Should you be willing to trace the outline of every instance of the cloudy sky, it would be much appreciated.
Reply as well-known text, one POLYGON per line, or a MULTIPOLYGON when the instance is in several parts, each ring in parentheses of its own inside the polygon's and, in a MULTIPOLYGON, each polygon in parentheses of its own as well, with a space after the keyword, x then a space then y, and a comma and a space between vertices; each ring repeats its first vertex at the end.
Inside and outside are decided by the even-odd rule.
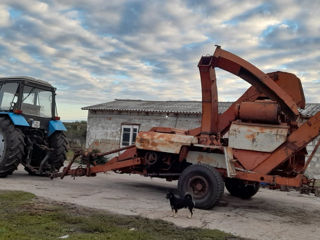
MULTIPOLYGON (((280 1, 194 0, 156 0, 150 1, 126 0, 54 0, 50 1, 20 0, 0 0, 0 76, 18 76, 25 75, 47 80, 57 88, 58 110, 62 120, 73 120, 86 119, 87 113, 79 108, 86 106, 111 101, 116 98, 127 99, 166 100, 201 100, 200 82, 197 64, 202 55, 212 54, 217 44, 251 62, 265 72, 280 70, 295 73, 302 80, 307 102, 320 102, 320 1, 286 0, 280 1)), ((220 100, 231 101, 244 92, 249 85, 243 81, 221 71, 217 73, 218 79, 220 100)))

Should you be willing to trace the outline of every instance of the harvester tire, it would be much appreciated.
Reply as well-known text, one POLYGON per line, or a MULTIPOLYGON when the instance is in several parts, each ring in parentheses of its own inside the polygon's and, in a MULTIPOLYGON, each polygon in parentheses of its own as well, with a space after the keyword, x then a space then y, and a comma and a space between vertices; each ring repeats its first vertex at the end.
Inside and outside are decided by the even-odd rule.
POLYGON ((178 184, 178 189, 182 198, 186 193, 192 194, 195 203, 195 207, 203 209, 210 209, 214 207, 218 203, 222 196, 224 191, 224 182, 219 172, 214 168, 208 165, 204 164, 196 164, 188 167, 183 171, 179 179, 178 184))
POLYGON ((67 143, 66 137, 64 133, 65 132, 56 131, 50 136, 49 140, 49 144, 50 148, 53 148, 54 150, 51 155, 50 161, 54 168, 54 170, 58 170, 57 171, 63 166, 65 159, 66 161, 67 143))
POLYGON ((5 177, 13 173, 13 171, 17 169, 17 167, 23 158, 24 156, 25 146, 24 135, 21 130, 15 127, 10 120, 6 117, 0 117, 0 177, 5 177))
POLYGON ((249 199, 257 193, 260 187, 259 183, 257 182, 246 182, 240 179, 230 178, 226 178, 225 180, 225 184, 226 188, 232 196, 238 197, 244 199, 249 199))

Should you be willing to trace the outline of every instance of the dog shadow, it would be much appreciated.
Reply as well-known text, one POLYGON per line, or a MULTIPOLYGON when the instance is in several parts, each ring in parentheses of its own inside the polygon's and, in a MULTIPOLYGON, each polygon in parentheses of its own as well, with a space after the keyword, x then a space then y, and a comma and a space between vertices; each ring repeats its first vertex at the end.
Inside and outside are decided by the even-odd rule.
MULTIPOLYGON (((173 185, 172 186, 168 185, 167 186, 159 185, 154 183, 142 182, 125 182, 121 184, 131 187, 136 189, 135 190, 141 192, 142 193, 146 191, 150 191, 157 195, 160 198, 164 198, 162 199, 167 200, 166 195, 170 192, 177 196, 181 196, 177 188, 177 186, 173 185)), ((225 198, 222 198, 215 208, 205 210, 208 211, 214 211, 214 209, 218 207, 227 207, 228 203, 225 198)), ((195 207, 195 208, 199 209, 196 207, 195 207)))

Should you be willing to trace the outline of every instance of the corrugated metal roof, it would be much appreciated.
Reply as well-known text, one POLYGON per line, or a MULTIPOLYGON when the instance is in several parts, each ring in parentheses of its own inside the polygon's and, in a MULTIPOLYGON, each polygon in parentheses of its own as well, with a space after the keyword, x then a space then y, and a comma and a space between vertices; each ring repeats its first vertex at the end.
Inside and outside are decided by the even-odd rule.
MULTIPOLYGON (((108 102, 91 106, 83 107, 82 110, 98 110, 121 111, 125 111, 146 112, 155 112, 176 113, 197 114, 201 114, 202 108, 200 101, 151 101, 141 100, 119 99, 114 100, 116 101, 108 102)), ((219 105, 219 112, 223 112, 233 103, 229 102, 220 102, 219 105)))
POLYGON ((304 109, 300 111, 303 116, 306 117, 310 117, 314 115, 318 112, 320 111, 320 104, 318 103, 308 103, 310 104, 306 104, 306 105, 305 109, 304 109))
POLYGON ((177 113, 201 114, 201 102, 197 101, 150 101, 140 100, 120 99, 116 99, 115 101, 99 104, 82 108, 82 110, 100 110, 119 111, 123 111, 146 112, 156 112, 177 113))
MULTIPOLYGON (((201 114, 202 110, 201 101, 151 101, 141 100, 121 99, 117 99, 113 101, 95 105, 84 107, 81 110, 111 111, 119 111, 142 112, 155 112, 174 113, 197 114, 201 114)), ((317 113, 320 109, 320 104, 312 103, 306 104, 306 108, 300 111, 304 116, 308 117, 312 116, 317 113)), ((222 113, 226 110, 231 106, 232 102, 219 102, 219 113, 222 113)))

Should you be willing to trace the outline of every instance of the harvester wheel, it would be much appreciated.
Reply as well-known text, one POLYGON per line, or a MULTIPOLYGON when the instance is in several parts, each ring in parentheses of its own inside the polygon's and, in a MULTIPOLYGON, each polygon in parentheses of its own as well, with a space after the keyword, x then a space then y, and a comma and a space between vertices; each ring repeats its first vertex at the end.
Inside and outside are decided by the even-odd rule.
POLYGON ((24 135, 20 129, 16 128, 8 118, 4 117, 0 117, 0 177, 5 177, 8 175, 12 174, 14 170, 16 170, 24 155, 25 144, 24 139, 24 135))
POLYGON ((246 182, 240 179, 230 178, 226 178, 225 180, 225 184, 226 188, 232 196, 238 197, 244 199, 249 199, 257 193, 260 187, 259 183, 257 182, 246 182))
POLYGON ((59 170, 63 165, 64 161, 66 160, 67 144, 66 136, 65 136, 64 132, 57 131, 50 136, 49 141, 49 146, 54 149, 51 156, 50 161, 53 166, 55 170, 59 170))
POLYGON ((183 171, 179 179, 178 184, 178 189, 181 196, 184 196, 187 192, 192 194, 195 205, 197 208, 206 209, 210 209, 216 205, 219 201, 223 194, 224 190, 224 182, 219 172, 214 168, 208 165, 202 164, 196 164, 188 167, 183 171))

